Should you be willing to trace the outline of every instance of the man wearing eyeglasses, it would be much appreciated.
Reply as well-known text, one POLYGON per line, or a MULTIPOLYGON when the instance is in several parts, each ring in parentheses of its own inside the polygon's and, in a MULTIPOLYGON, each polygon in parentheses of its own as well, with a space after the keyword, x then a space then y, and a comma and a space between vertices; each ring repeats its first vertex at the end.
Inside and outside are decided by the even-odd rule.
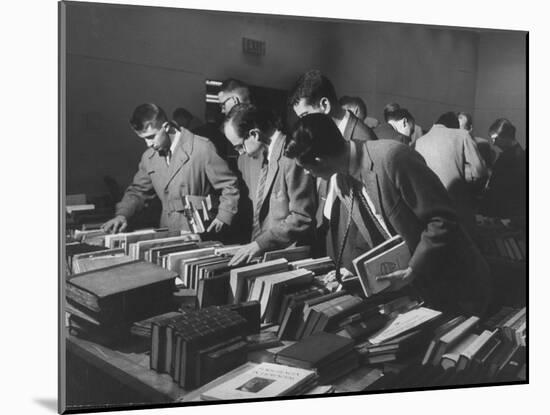
POLYGON ((141 209, 147 200, 158 196, 162 204, 162 211, 160 225, 173 230, 190 230, 185 214, 184 196, 198 200, 219 191, 220 195, 217 215, 206 231, 220 232, 224 226, 230 225, 237 211, 239 192, 236 175, 229 169, 227 164, 217 153, 212 143, 207 139, 194 134, 169 122, 163 109, 154 104, 142 104, 134 110, 130 123, 136 135, 144 140, 148 148, 143 154, 138 170, 116 209, 116 216, 101 227, 107 232, 117 232, 126 230, 128 219, 141 209))
POLYGON ((246 262, 268 250, 279 249, 295 244, 312 244, 316 204, 313 179, 293 161, 283 156, 283 152, 286 138, 274 118, 267 111, 263 111, 250 104, 238 104, 231 109, 224 124, 224 133, 238 153, 259 161, 262 167, 259 175, 256 193, 252 199, 254 203, 252 242, 242 247, 234 256, 229 264, 234 265, 246 262))

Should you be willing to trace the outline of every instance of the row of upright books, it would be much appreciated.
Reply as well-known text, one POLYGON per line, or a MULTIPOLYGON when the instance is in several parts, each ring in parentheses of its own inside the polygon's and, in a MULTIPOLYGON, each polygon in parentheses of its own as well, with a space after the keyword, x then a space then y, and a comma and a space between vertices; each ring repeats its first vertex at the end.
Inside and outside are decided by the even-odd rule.
POLYGON ((492 259, 498 259, 513 262, 525 262, 527 259, 527 250, 525 233, 520 227, 514 226, 510 220, 476 216, 478 239, 480 249, 485 256, 492 259))

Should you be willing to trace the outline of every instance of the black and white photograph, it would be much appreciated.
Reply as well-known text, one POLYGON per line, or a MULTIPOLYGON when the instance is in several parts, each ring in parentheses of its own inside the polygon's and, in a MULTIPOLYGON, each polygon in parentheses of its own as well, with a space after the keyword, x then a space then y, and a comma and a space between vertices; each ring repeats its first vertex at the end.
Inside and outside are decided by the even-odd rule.
POLYGON ((373 395, 415 391, 427 397, 441 389, 527 387, 529 383, 529 159, 529 30, 494 28, 491 18, 478 28, 392 21, 276 14, 177 7, 62 1, 58 3, 59 34, 59 413, 206 405, 263 401, 266 408, 297 397, 309 402, 356 395, 366 402, 373 395))

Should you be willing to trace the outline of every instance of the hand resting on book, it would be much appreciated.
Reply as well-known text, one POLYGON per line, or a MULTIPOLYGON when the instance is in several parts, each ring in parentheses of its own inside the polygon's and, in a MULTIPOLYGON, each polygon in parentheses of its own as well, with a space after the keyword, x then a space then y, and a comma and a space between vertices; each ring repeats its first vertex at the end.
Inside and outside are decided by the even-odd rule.
POLYGON ((413 271, 411 267, 400 270, 395 271, 388 274, 377 276, 376 279, 378 281, 388 281, 392 284, 387 289, 391 291, 396 291, 401 289, 411 283, 414 279, 416 275, 413 271))
POLYGON ((262 249, 256 241, 250 243, 241 247, 235 254, 231 260, 227 265, 231 266, 249 262, 256 256, 262 254, 262 249))

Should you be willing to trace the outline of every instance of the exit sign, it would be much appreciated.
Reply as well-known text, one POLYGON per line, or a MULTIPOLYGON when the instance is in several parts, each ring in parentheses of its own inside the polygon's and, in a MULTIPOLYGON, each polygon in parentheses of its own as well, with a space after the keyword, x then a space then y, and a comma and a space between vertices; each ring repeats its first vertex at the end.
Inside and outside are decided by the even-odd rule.
POLYGON ((264 41, 261 41, 242 37, 243 52, 246 54, 258 56, 264 56, 266 47, 264 41))

